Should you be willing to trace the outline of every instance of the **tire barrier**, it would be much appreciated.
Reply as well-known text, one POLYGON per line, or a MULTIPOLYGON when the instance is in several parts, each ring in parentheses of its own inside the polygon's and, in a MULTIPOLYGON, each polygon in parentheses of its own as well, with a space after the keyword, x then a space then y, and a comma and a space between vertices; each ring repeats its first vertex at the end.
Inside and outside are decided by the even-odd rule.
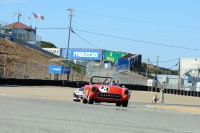
POLYGON ((190 91, 187 91, 187 96, 190 96, 190 91))
POLYGON ((168 90, 167 93, 168 94, 170 94, 170 90, 172 89, 166 89, 168 90))
POLYGON ((176 95, 181 95, 181 90, 177 90, 176 93, 176 95))
MULTIPOLYGON (((30 86, 58 86, 71 87, 78 88, 86 85, 90 83, 89 82, 81 81, 76 81, 58 80, 49 80, 31 79, 17 79, 11 78, 9 79, 0 79, 0 85, 13 85, 30 86)), ((164 93, 169 94, 174 94, 178 95, 187 96, 200 97, 200 92, 194 91, 179 90, 175 89, 166 89, 168 88, 164 89, 164 93)), ((159 92, 160 90, 160 88, 157 88, 148 86, 138 85, 124 84, 120 84, 121 87, 123 85, 130 90, 144 91, 159 92)))
POLYGON ((200 92, 197 92, 197 97, 200 97, 200 92))
POLYGON ((173 89, 173 94, 176 94, 176 89, 173 89))
POLYGON ((186 96, 187 95, 187 91, 183 90, 183 95, 186 96))
POLYGON ((200 92, 195 91, 195 95, 196 97, 200 97, 200 92))
POLYGON ((151 87, 149 85, 148 87, 148 91, 151 91, 151 87))
POLYGON ((151 90, 153 92, 155 92, 155 87, 152 87, 151 90))

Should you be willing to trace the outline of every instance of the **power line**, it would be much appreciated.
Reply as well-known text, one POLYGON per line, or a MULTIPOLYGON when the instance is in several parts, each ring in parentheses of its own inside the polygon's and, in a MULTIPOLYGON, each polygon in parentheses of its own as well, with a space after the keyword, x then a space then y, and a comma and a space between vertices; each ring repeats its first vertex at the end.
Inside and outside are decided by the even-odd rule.
POLYGON ((162 62, 169 62, 177 60, 180 60, 178 59, 173 59, 171 60, 163 61, 159 61, 159 63, 162 62))
POLYGON ((179 64, 179 61, 178 63, 168 69, 171 69, 179 64))
POLYGON ((70 31, 73 33, 86 42, 92 46, 98 48, 98 47, 94 45, 85 39, 83 38, 72 30, 70 31))
POLYGON ((164 44, 152 42, 146 41, 138 40, 127 38, 121 37, 110 35, 99 33, 98 33, 87 31, 77 29, 73 29, 81 32, 83 32, 93 34, 104 36, 113 38, 125 40, 132 41, 136 42, 145 43, 156 45, 168 47, 172 47, 177 48, 191 50, 200 51, 200 49, 196 49, 183 47, 171 45, 164 44))
MULTIPOLYGON (((178 57, 177 59, 173 59, 164 61, 159 61, 159 63, 166 62, 170 62, 174 61, 179 60, 178 57)), ((141 59, 144 60, 149 60, 147 59, 141 59)), ((151 62, 154 63, 158 63, 156 62, 151 62)))
POLYGON ((147 60, 151 63, 150 64, 154 66, 150 60, 147 60))
MULTIPOLYGON (((121 37, 117 36, 110 35, 99 33, 93 32, 82 30, 76 29, 72 29, 74 30, 87 33, 92 34, 103 36, 108 37, 119 39, 130 41, 143 43, 148 44, 156 45, 161 46, 176 48, 190 50, 196 51, 200 51, 200 49, 190 48, 177 46, 165 44, 152 42, 139 40, 128 38, 121 37)), ((39 29, 70 29, 68 28, 36 28, 39 29)))
MULTIPOLYGON (((166 62, 170 62, 175 61, 180 59, 172 59, 172 60, 160 61, 158 62, 161 63, 166 62)), ((156 62, 151 62, 154 63, 158 63, 156 62)), ((144 59, 142 60, 146 60, 148 59, 144 59)))
POLYGON ((70 29, 68 28, 36 28, 39 29, 70 29))

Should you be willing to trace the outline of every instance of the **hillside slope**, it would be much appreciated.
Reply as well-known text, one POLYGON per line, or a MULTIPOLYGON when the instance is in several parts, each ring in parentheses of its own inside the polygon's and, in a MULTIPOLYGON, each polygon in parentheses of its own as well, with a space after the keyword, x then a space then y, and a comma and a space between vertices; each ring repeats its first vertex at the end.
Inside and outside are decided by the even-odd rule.
MULTIPOLYGON (((48 66, 51 64, 65 65, 60 61, 52 61, 53 57, 50 56, 34 49, 30 48, 26 46, 15 43, 8 40, 4 40, 0 38, 0 66, 0 77, 3 78, 3 77, 8 78, 37 79, 62 79, 66 80, 67 79, 67 75, 51 75, 48 71, 48 66), (6 64, 6 66, 3 65, 6 64)), ((81 75, 77 73, 72 69, 71 68, 70 80, 85 80, 88 78, 82 78, 82 75, 81 75)))

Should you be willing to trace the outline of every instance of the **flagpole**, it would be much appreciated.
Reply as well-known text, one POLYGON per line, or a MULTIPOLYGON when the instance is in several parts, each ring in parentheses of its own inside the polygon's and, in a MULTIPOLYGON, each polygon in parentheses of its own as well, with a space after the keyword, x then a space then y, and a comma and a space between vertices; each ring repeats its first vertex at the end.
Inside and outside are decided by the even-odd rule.
POLYGON ((36 28, 37 26, 37 18, 36 20, 36 28))
POLYGON ((31 28, 32 26, 32 13, 31 15, 31 28))
POLYGON ((15 13, 13 11, 13 24, 14 22, 14 17, 15 13))
POLYGON ((25 23, 26 21, 26 15, 25 13, 24 20, 24 24, 27 24, 25 23))
POLYGON ((18 23, 19 21, 19 15, 20 17, 19 12, 19 8, 18 10, 18 15, 17 13, 18 19, 18 23))

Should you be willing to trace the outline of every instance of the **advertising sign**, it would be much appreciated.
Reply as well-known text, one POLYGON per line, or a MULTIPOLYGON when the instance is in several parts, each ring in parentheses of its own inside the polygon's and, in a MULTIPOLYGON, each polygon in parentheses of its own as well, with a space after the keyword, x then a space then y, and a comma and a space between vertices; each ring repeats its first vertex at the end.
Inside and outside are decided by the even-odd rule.
POLYGON ((54 54, 58 56, 60 56, 60 48, 42 48, 45 50, 54 54))
POLYGON ((126 53, 114 51, 105 50, 104 55, 104 60, 113 62, 117 62, 118 59, 122 57, 128 55, 126 53))
POLYGON ((63 66, 53 65, 49 65, 49 71, 50 73, 59 74, 70 74, 70 67, 68 66, 63 66))
POLYGON ((67 54, 67 50, 66 48, 62 48, 61 51, 61 58, 75 59, 82 60, 101 60, 102 56, 102 50, 97 50, 81 49, 69 49, 68 53, 68 57, 67 54))

